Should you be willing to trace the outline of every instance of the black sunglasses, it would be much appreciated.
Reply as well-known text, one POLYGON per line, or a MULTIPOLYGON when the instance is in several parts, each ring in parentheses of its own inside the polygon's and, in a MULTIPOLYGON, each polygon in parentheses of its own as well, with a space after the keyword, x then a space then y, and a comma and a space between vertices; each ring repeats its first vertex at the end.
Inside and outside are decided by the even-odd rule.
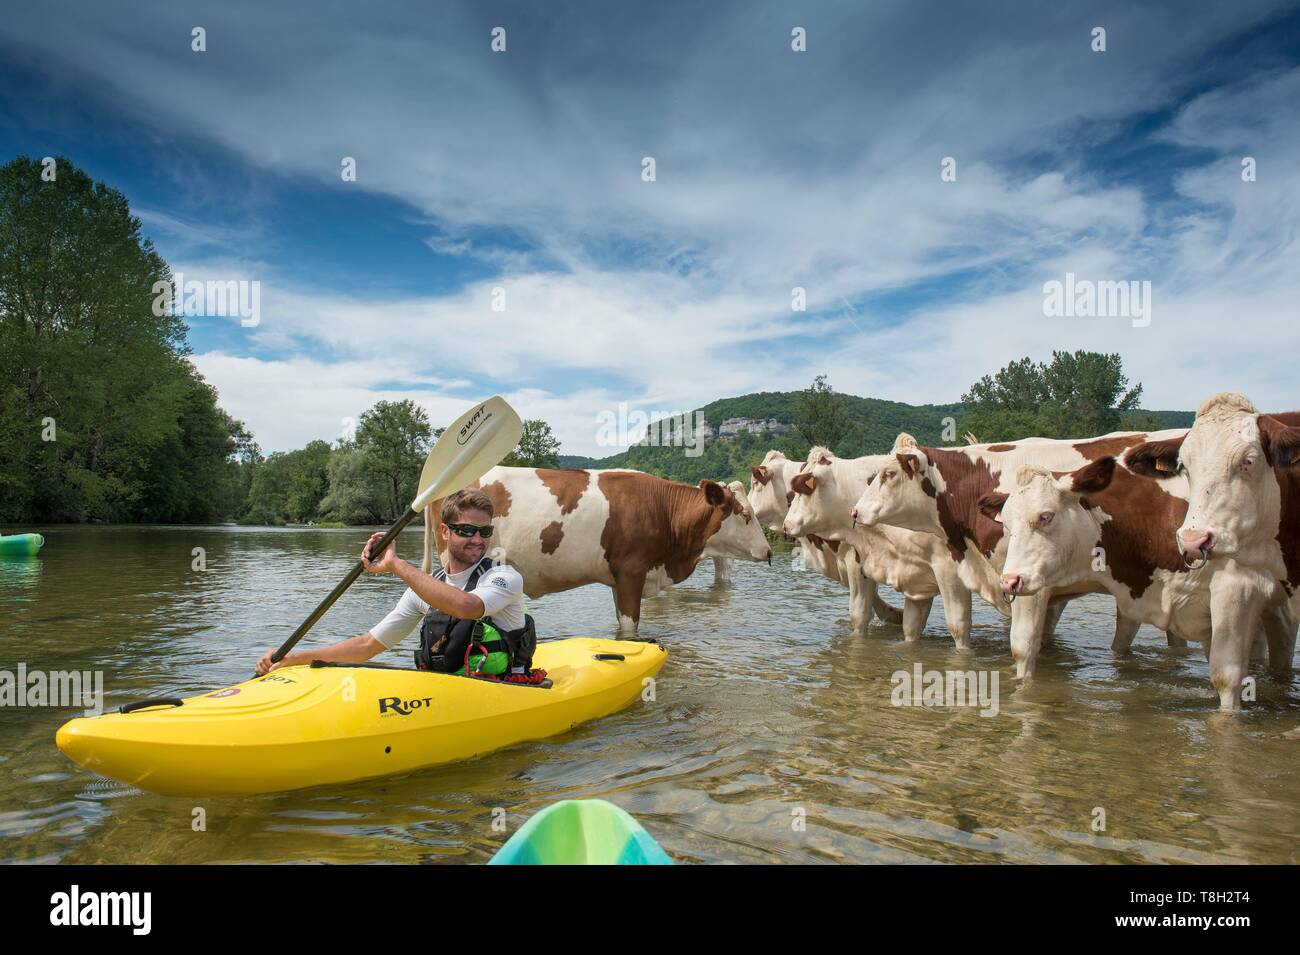
POLYGON ((478 525, 467 523, 448 523, 446 526, 461 538, 470 539, 477 533, 485 540, 491 538, 493 534, 494 528, 492 524, 482 525, 478 525))

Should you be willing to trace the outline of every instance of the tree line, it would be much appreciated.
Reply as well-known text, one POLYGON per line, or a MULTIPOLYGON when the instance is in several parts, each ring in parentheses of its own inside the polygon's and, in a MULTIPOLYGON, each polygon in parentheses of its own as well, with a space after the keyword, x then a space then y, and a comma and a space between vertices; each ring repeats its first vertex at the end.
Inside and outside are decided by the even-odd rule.
POLYGON ((688 457, 681 447, 638 445, 604 460, 570 459, 584 466, 629 467, 692 483, 704 478, 747 481, 750 469, 770 450, 779 450, 792 460, 802 460, 813 446, 823 446, 846 458, 889 451, 899 431, 907 431, 928 446, 961 445, 971 433, 981 442, 1009 441, 1028 436, 1060 438, 1089 437, 1117 430, 1146 431, 1191 425, 1192 413, 1140 411, 1141 383, 1130 386, 1120 355, 1080 351, 1053 353, 1049 362, 1036 362, 1027 357, 1012 361, 994 374, 981 377, 963 393, 960 404, 915 406, 837 392, 821 374, 803 392, 770 392, 718 400, 700 408, 700 415, 715 428, 728 418, 744 417, 756 421, 776 420, 791 425, 786 431, 740 432, 731 437, 705 439, 701 454, 688 457))
MULTIPOLYGON (((968 433, 982 442, 998 442, 1033 436, 1052 438, 1085 438, 1120 430, 1150 431, 1172 426, 1160 416, 1140 409, 1142 384, 1129 385, 1120 354, 1083 351, 1054 351, 1049 362, 1036 362, 1028 356, 1011 362, 995 373, 981 377, 962 395, 960 408, 946 419, 938 444, 964 443, 968 433)), ((856 446, 851 439, 852 424, 843 399, 826 383, 826 376, 819 376, 800 396, 792 422, 805 445, 823 445, 847 457, 873 452, 856 446)))
MULTIPOLYGON (((335 443, 315 441, 296 451, 264 455, 246 427, 219 407, 215 390, 194 367, 182 317, 154 307, 155 283, 172 283, 172 271, 145 236, 123 193, 93 179, 62 156, 43 161, 21 155, 0 168, 0 523, 101 522, 207 523, 233 520, 254 523, 309 522, 388 523, 412 500, 423 461, 439 432, 415 402, 380 402, 360 416, 355 436, 335 443)), ((545 421, 529 420, 521 443, 506 462, 541 465, 556 464, 559 446, 545 421)))
MULTIPOLYGON (((374 524, 393 523, 416 495, 419 476, 428 452, 444 429, 431 427, 426 411, 410 399, 396 402, 380 401, 360 416, 354 436, 341 440, 334 445, 319 439, 298 450, 254 456, 248 464, 250 475, 246 509, 237 520, 253 524, 309 523, 374 524)), ((519 445, 500 463, 511 466, 558 467, 559 443, 548 424, 540 419, 527 419, 519 445)))

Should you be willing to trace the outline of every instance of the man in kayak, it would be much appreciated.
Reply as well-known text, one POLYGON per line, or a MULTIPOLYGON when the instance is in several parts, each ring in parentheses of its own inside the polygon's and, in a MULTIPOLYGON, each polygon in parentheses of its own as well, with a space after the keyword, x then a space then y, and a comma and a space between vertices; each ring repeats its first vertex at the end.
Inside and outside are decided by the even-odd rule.
POLYGON ((507 563, 494 564, 486 554, 493 530, 493 503, 482 491, 466 489, 449 496, 442 505, 438 530, 447 552, 447 566, 427 574, 397 556, 395 545, 375 560, 368 551, 382 539, 383 533, 373 534, 360 556, 367 573, 396 575, 408 585, 394 610, 368 632, 324 648, 292 652, 275 664, 270 650, 259 660, 255 671, 260 675, 280 667, 307 664, 314 660, 357 663, 366 661, 387 649, 392 649, 423 621, 415 663, 419 668, 459 674, 469 670, 490 675, 528 674, 535 638, 532 621, 524 612, 522 575, 507 563))

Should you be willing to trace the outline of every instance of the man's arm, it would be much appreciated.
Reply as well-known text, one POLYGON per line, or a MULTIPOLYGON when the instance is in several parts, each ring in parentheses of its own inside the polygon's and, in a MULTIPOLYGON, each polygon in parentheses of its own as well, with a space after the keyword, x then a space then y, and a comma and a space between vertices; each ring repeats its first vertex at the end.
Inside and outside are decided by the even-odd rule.
POLYGON ((392 570, 406 585, 430 606, 450 614, 459 619, 479 619, 485 615, 484 604, 480 598, 436 579, 403 560, 395 558, 392 570))
POLYGON ((384 536, 377 532, 368 543, 361 558, 364 568, 370 573, 391 573, 397 576, 420 598, 430 606, 460 619, 480 619, 486 614, 483 602, 479 597, 433 578, 397 556, 395 546, 391 545, 379 560, 369 560, 369 547, 375 544, 384 536))
POLYGON ((322 648, 289 653, 277 663, 272 663, 271 658, 275 650, 270 650, 257 662, 256 671, 258 675, 263 675, 275 669, 282 667, 307 664, 314 660, 322 660, 332 662, 350 662, 357 663, 367 661, 386 649, 385 645, 373 637, 371 633, 366 633, 322 648))

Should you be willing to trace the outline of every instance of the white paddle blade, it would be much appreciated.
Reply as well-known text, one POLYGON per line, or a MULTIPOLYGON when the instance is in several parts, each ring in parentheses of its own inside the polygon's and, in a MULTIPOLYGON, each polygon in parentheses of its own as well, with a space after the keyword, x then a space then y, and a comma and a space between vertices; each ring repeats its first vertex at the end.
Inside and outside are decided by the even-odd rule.
POLYGON ((445 429, 427 458, 421 474, 418 493, 410 509, 418 514, 429 502, 460 490, 472 483, 497 464, 517 446, 522 436, 522 421, 512 407, 501 396, 494 396, 472 408, 445 429))

